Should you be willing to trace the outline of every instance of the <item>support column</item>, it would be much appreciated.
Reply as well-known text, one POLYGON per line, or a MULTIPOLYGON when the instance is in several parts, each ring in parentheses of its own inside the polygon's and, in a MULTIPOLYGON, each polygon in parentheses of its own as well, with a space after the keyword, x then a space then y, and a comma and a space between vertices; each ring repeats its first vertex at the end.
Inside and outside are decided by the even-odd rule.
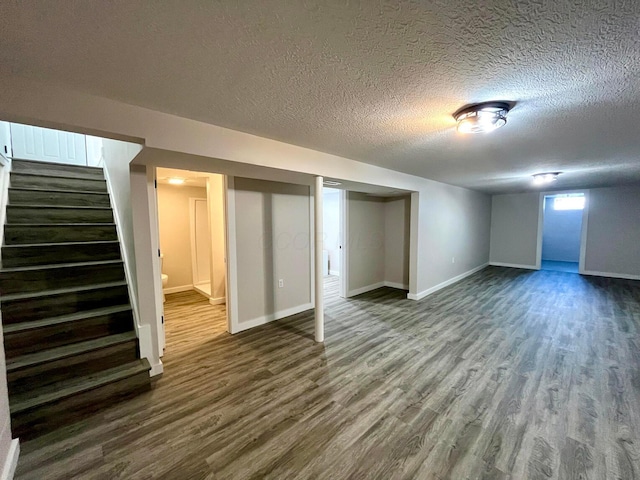
POLYGON ((324 342, 324 312, 323 295, 324 295, 323 272, 323 179, 322 175, 315 178, 314 217, 315 241, 314 245, 315 263, 315 342, 324 342))

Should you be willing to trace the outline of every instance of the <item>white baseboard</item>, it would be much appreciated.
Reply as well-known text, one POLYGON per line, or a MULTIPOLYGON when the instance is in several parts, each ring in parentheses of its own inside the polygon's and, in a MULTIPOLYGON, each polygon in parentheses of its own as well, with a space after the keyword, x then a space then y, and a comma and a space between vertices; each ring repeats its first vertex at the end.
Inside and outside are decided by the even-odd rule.
POLYGON ((220 297, 216 298, 209 298, 209 303, 212 305, 216 305, 225 304, 226 302, 226 297, 220 297))
POLYGON ((490 262, 490 265, 493 266, 524 269, 535 270, 540 270, 537 266, 533 265, 515 264, 506 263, 498 262, 490 262))
POLYGON ((0 480, 12 480, 14 477, 18 462, 20 450, 19 441, 18 439, 13 439, 11 442, 5 463, 2 469, 2 474, 0 480))
POLYGON ((151 368, 149 372, 149 376, 152 377, 159 375, 163 373, 163 364, 161 360, 160 360, 155 364, 151 364, 151 368))
POLYGON ((380 282, 373 284, 348 291, 346 296, 351 297, 365 293, 385 286, 385 282, 380 282))
POLYGON ((184 286, 171 287, 163 289, 163 293, 166 295, 167 294, 178 293, 193 290, 193 285, 182 285, 184 286))
POLYGON ((256 318, 246 321, 239 322, 237 330, 230 333, 236 333, 268 323, 277 320, 315 308, 312 302, 276 312, 272 314, 256 318))
POLYGON ((384 284, 384 286, 388 287, 393 288, 404 290, 409 290, 409 285, 407 285, 400 283, 385 281, 384 284))
POLYGON ((467 277, 480 271, 490 265, 486 263, 464 273, 450 279, 435 286, 423 291, 416 294, 409 293, 407 296, 408 299, 413 300, 420 300, 431 294, 457 282, 462 280, 467 277))
POLYGON ((632 280, 640 280, 640 275, 621 274, 615 273, 606 272, 588 271, 584 271, 579 273, 583 274, 581 275, 598 276, 603 277, 623 279, 632 280))
POLYGON ((337 270, 329 270, 329 275, 334 276, 340 276, 340 272, 337 270))

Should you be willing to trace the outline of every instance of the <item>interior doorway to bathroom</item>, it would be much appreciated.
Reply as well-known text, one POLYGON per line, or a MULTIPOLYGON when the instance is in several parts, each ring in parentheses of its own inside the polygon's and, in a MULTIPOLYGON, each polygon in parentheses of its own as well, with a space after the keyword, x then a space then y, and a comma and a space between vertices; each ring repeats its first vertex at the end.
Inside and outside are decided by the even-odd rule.
MULTIPOLYGON (((165 333, 167 337, 172 336, 171 313, 186 308, 200 312, 198 316, 210 328, 227 331, 226 303, 227 283, 225 231, 226 225, 224 199, 224 175, 165 168, 156 168, 158 225, 165 317, 165 333)), ((179 332, 184 335, 184 327, 179 332)))
POLYGON ((344 287, 343 256, 345 252, 343 247, 344 227, 344 220, 343 216, 344 206, 344 197, 345 191, 338 189, 324 187, 323 192, 323 272, 325 297, 337 296, 344 297, 344 287))
POLYGON ((559 271, 571 273, 579 273, 579 265, 581 253, 581 245, 583 234, 583 220, 586 198, 584 193, 580 192, 573 193, 561 193, 545 195, 543 202, 543 211, 541 269, 546 270, 559 271))

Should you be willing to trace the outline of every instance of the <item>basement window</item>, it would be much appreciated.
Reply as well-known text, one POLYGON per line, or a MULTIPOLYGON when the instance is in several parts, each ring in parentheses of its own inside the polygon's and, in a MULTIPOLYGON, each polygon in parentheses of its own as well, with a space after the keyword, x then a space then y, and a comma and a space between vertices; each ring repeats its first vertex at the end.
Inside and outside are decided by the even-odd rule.
POLYGON ((553 210, 583 210, 585 205, 585 197, 583 193, 573 194, 558 195, 554 197, 553 206, 553 210))

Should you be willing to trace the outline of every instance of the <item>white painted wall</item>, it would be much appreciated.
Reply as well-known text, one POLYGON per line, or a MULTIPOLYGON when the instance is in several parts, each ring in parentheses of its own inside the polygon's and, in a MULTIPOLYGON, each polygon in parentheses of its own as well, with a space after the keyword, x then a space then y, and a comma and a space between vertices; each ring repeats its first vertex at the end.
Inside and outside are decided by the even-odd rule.
POLYGON ((211 257, 211 297, 215 303, 222 303, 225 301, 226 289, 226 257, 225 234, 224 191, 224 177, 221 175, 209 175, 207 186, 208 192, 210 223, 209 221, 211 231, 210 236, 212 244, 211 257))
POLYGON ((385 199, 356 192, 347 192, 348 250, 348 273, 347 296, 356 295, 384 285, 385 277, 385 199))
POLYGON ((12 441, 9 404, 8 397, 5 354, 1 320, 0 315, 0 478, 9 480, 13 478, 13 473, 17 464, 19 452, 18 439, 12 441))
POLYGON ((385 261, 384 280, 386 285, 409 290, 409 284, 410 227, 410 218, 411 212, 410 197, 405 197, 387 199, 384 206, 385 212, 385 261))
POLYGON ((495 265, 512 266, 535 269, 536 265, 539 210, 539 192, 521 194, 497 195, 492 197, 490 262, 495 265))
POLYGON ((205 187, 197 187, 181 185, 158 184, 157 190, 160 250, 163 255, 163 273, 168 275, 167 289, 174 290, 181 287, 189 290, 193 285, 189 198, 207 199, 205 187))
POLYGON ((585 273, 634 278, 640 279, 640 186, 590 189, 588 200, 588 226, 585 257, 585 273))
POLYGON ((10 132, 10 123, 6 122, 0 121, 0 155, 8 159, 12 157, 11 133, 10 132))
POLYGON ((341 190, 328 188, 323 188, 323 232, 324 248, 328 253, 328 257, 330 274, 335 275, 340 275, 340 257, 341 253, 340 246, 340 231, 341 227, 340 208, 340 200, 341 190))
POLYGON ((234 196, 235 210, 235 244, 237 272, 237 322, 239 330, 249 328, 311 308, 311 252, 310 248, 311 228, 311 205, 310 190, 308 186, 241 178, 236 177, 230 194, 234 196), (278 282, 282 278, 284 287, 278 288, 278 282))

